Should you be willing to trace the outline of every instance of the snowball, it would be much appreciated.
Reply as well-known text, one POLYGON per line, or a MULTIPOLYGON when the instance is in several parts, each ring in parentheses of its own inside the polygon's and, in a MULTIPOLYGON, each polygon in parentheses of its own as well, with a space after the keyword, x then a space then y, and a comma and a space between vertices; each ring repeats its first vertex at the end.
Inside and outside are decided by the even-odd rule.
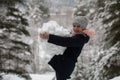
MULTIPOLYGON (((39 53, 42 58, 44 57, 42 56, 46 57, 44 58, 49 57, 49 60, 51 56, 55 54, 62 54, 66 48, 67 47, 63 47, 49 43, 48 42, 44 40, 39 37, 39 41, 38 39, 40 47, 39 49, 39 53)), ((38 33, 47 32, 51 34, 53 34, 61 36, 70 36, 70 31, 61 26, 55 21, 50 21, 48 22, 43 24, 42 29, 41 27, 38 31, 38 33)))

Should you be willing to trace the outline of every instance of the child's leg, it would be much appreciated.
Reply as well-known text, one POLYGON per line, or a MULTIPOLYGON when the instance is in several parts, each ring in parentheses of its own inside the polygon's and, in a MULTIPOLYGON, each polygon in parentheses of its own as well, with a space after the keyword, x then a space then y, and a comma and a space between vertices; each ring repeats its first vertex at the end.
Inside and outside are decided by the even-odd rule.
POLYGON ((57 73, 56 72, 56 76, 57 80, 67 80, 64 76, 57 73))

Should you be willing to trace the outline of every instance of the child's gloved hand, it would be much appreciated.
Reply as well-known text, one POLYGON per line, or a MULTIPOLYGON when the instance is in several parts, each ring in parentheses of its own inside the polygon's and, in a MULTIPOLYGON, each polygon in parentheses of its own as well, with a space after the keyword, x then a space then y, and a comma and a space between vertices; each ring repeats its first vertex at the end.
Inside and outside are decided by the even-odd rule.
POLYGON ((45 32, 41 33, 40 34, 40 38, 45 39, 49 39, 49 33, 45 32))

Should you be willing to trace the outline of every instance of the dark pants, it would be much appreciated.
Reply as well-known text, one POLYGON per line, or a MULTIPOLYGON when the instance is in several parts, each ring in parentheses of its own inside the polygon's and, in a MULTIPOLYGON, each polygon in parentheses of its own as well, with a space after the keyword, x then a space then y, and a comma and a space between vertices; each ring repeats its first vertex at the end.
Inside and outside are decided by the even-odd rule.
POLYGON ((56 76, 57 80, 67 80, 66 77, 63 76, 57 73, 56 72, 56 76))
POLYGON ((61 55, 56 55, 47 63, 50 64, 55 71, 56 73, 57 80, 64 80, 69 79, 71 74, 73 71, 75 66, 75 62, 70 58, 65 58, 61 55))
POLYGON ((58 73, 56 70, 56 76, 57 80, 65 80, 70 79, 70 76, 74 69, 75 65, 75 64, 68 60, 64 60, 66 61, 62 62, 62 64, 58 65, 57 69, 58 67, 58 73))

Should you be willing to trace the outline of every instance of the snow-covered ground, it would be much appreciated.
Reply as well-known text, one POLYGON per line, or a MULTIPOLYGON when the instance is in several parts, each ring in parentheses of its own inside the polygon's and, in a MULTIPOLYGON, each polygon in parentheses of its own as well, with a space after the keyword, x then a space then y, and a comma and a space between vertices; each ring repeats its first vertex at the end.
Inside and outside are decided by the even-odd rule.
MULTIPOLYGON (((30 75, 32 79, 33 80, 53 80, 54 76, 55 78, 55 73, 53 72, 49 72, 51 73, 39 74, 30 74, 30 75)), ((3 78, 2 80, 25 80, 25 79, 17 75, 13 74, 1 74, 3 75, 2 79, 3 78)), ((0 80, 1 80, 1 79, 0 78, 0 80)))
MULTIPOLYGON (((33 80, 55 80, 52 78, 55 78, 55 73, 53 72, 49 72, 51 73, 39 74, 30 74, 30 75, 32 79, 33 80)), ((2 80, 26 80, 16 75, 10 74, 6 74, 8 75, 4 75, 2 80)), ((112 80, 120 80, 120 76, 116 77, 112 78, 114 79, 109 79, 112 80)))
POLYGON ((120 80, 120 76, 116 77, 112 78, 114 79, 109 79, 112 80, 120 80))
MULTIPOLYGON (((6 74, 2 73, 1 76, 2 74, 2 80, 26 80, 24 78, 17 76, 19 75, 13 74, 6 74)), ((1 80, 1 77, 0 79, 1 80)))
POLYGON ((30 74, 30 75, 32 79, 33 80, 52 80, 55 76, 55 74, 53 73, 47 73, 45 74, 30 74))

